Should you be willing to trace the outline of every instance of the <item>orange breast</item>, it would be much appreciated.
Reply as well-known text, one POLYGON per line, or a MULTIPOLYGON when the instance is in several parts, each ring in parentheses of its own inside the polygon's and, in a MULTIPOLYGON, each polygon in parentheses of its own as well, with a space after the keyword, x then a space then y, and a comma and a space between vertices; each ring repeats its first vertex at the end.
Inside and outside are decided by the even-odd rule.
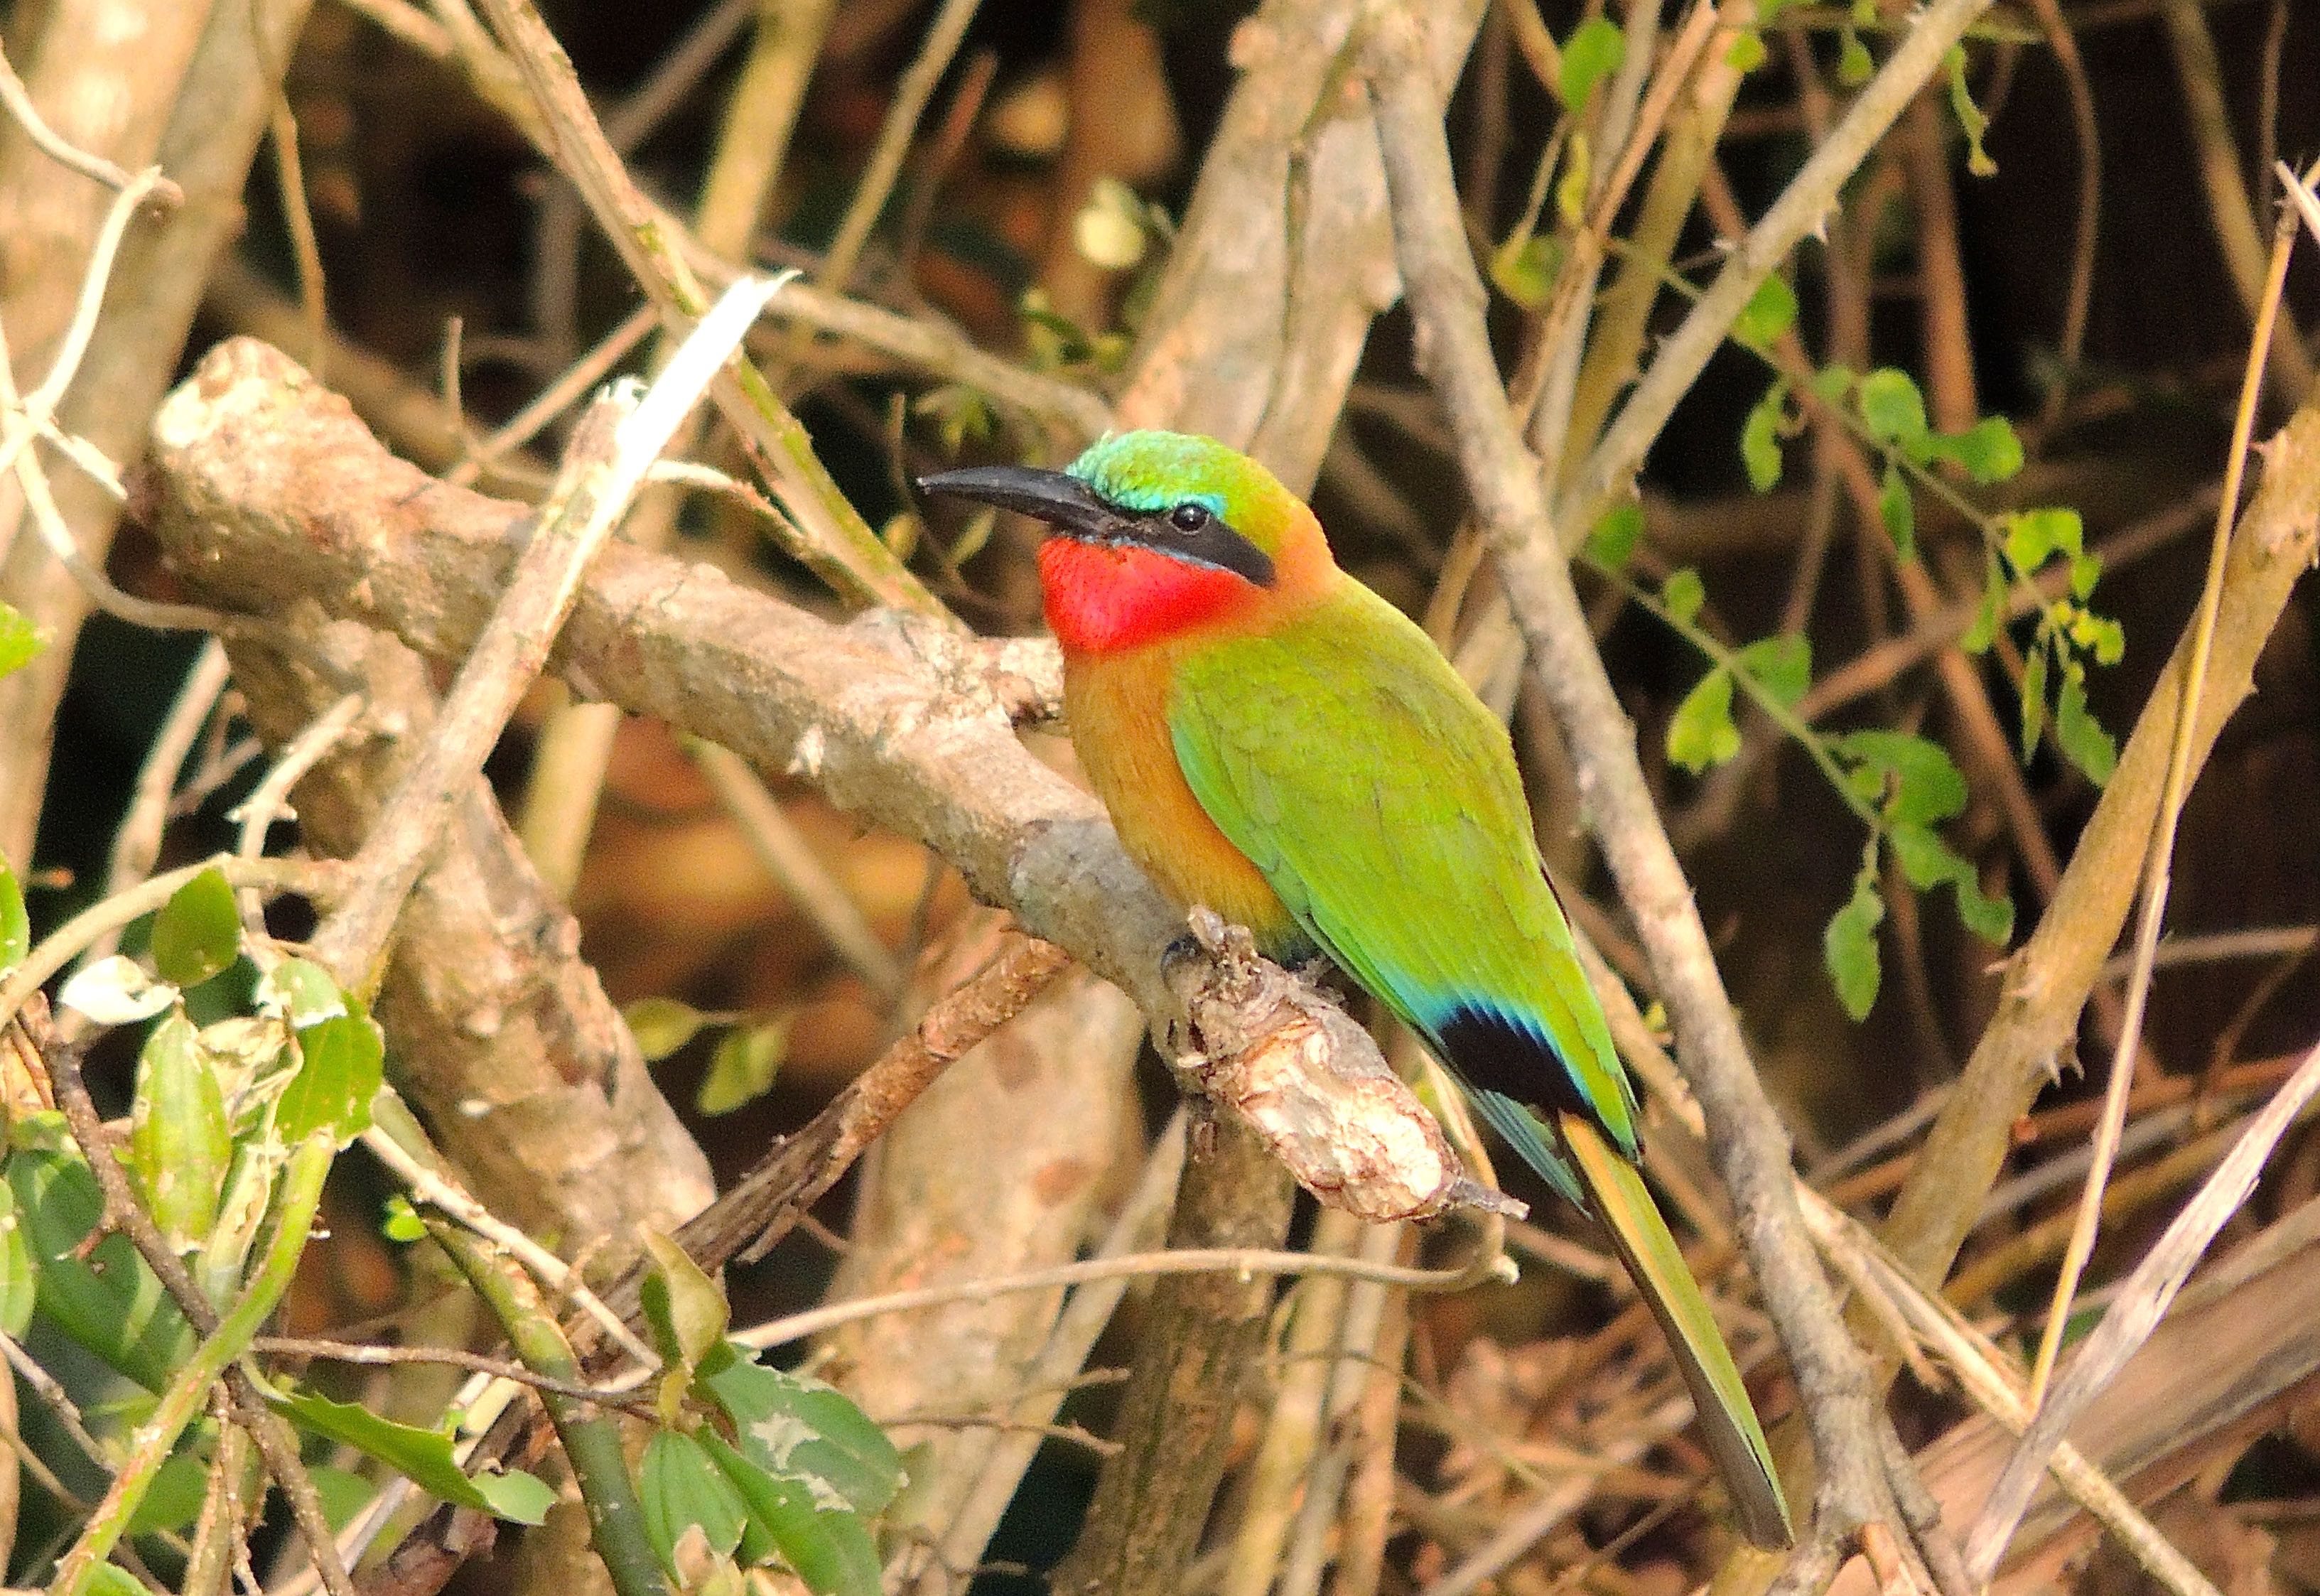
POLYGON ((1065 698, 1072 739, 1083 767, 1110 815, 1128 853, 1178 907, 1204 903, 1229 921, 1248 927, 1262 945, 1275 952, 1299 940, 1300 934, 1285 907, 1248 859, 1231 844, 1201 807, 1177 762, 1165 721, 1171 671, 1171 646, 1165 643, 1101 656, 1065 652, 1065 698))

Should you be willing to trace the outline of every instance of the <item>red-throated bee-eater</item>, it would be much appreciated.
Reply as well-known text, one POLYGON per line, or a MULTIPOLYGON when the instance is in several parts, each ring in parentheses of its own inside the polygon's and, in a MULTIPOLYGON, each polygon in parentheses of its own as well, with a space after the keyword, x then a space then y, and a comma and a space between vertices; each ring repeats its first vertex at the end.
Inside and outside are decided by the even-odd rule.
POLYGON ((1211 439, 1146 430, 1106 437, 1062 472, 1009 467, 962 468, 925 478, 922 487, 1027 513, 1053 529, 1038 551, 1046 614, 1064 654, 1065 710, 1074 749, 1131 856, 1180 907, 1200 903, 1249 929, 1264 950, 1287 963, 1323 952, 1419 1035, 1458 1078, 1479 1112, 1545 1182, 1601 1220, 1669 1338, 1748 1537, 1771 1547, 1791 1542, 1786 1505, 1745 1387, 1702 1294, 1638 1173, 1640 1109, 1544 869, 1508 735, 1418 627, 1336 565, 1316 516, 1260 464, 1211 439))

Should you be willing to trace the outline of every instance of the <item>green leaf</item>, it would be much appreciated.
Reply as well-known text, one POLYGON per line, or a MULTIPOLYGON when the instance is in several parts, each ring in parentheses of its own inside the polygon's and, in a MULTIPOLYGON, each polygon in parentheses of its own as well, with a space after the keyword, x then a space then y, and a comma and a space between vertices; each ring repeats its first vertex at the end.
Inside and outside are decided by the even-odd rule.
POLYGON ((13 1339, 22 1339, 32 1318, 36 1300, 37 1271, 23 1218, 19 1213, 12 1187, 0 1182, 0 1331, 13 1339))
POLYGON ((1518 235, 1512 237, 1492 252, 1490 269, 1491 280, 1509 300, 1526 309, 1537 310, 1545 307, 1565 253, 1559 240, 1549 237, 1518 235))
POLYGON ((2115 740, 2095 718, 2086 702, 2083 666, 2073 660, 2066 667, 2055 706, 2055 739, 2067 757, 2098 787, 2106 785, 2116 769, 2117 753, 2115 740))
POLYGON ((381 1233, 386 1239, 403 1244, 414 1243, 424 1238, 427 1233, 424 1222, 407 1198, 398 1192, 387 1197, 381 1224, 381 1233))
POLYGON ((180 1008, 162 1019, 150 1031, 140 1054, 131 1114, 128 1166, 143 1191, 150 1215, 171 1247, 181 1254, 206 1241, 214 1220, 233 1151, 220 1078, 193 1025, 180 1008))
POLYGON ((730 1307, 719 1285, 675 1241, 648 1229, 642 1236, 652 1265, 640 1289, 642 1306, 663 1359, 689 1373, 728 1347, 723 1336, 730 1321, 730 1307))
POLYGON ((1926 438, 1928 429, 1923 398, 1916 382, 1905 372, 1889 366, 1871 372, 1862 381, 1859 397, 1860 413, 1873 440, 1880 445, 1907 443, 1926 438))
POLYGON ((1660 596, 1662 603, 1673 621, 1680 627, 1690 625, 1700 612, 1706 598, 1704 585, 1697 571, 1688 567, 1672 571, 1663 581, 1660 596))
POLYGON ((1962 45, 1952 44, 1944 58, 1953 111, 1967 138, 1969 171, 1974 176, 1987 177, 1996 174, 1998 168, 1985 150, 1983 140, 1989 125, 1989 118, 1973 101, 1967 80, 1967 58, 1962 45))
POLYGON ((1971 869, 1970 864, 1952 849, 1944 839, 1929 828, 1912 822, 1893 824, 1887 839, 1908 884, 1919 892, 1927 891, 1971 869))
POLYGON ((200 873, 177 891, 156 916, 150 948, 161 977, 181 987, 196 986, 231 966, 239 954, 241 926, 233 892, 221 870, 212 867, 200 873))
POLYGON ((1837 78, 1843 86, 1850 88, 1862 86, 1874 75, 1875 66, 1871 54, 1853 27, 1849 24, 1842 28, 1840 57, 1837 67, 1837 78))
POLYGON ((1780 482, 1784 465, 1781 440, 1789 387, 1785 377, 1775 381, 1750 411, 1744 423, 1740 445, 1743 461, 1752 488, 1760 493, 1767 492, 1780 482))
POLYGON ((1889 460, 1883 474, 1879 498, 1879 514, 1902 560, 1916 559, 1914 500, 1907 479, 1897 461, 1889 460))
POLYGON ((0 602, 0 677, 4 677, 23 666, 43 650, 47 643, 32 621, 21 612, 5 602, 0 602))
POLYGON ((1762 352, 1795 324, 1799 308, 1795 292, 1777 270, 1762 281, 1733 325, 1732 337, 1745 346, 1762 352))
POLYGON ((1881 778, 1890 778, 1893 790, 1884 800, 1886 816, 1895 824, 1928 824, 1953 817, 1964 809, 1969 795, 1966 782, 1944 748, 1924 737, 1872 728, 1846 734, 1832 742, 1838 755, 1881 778))
POLYGON ((649 996, 634 1001, 621 1010, 622 1018, 637 1041, 642 1058, 648 1063, 657 1063, 670 1056, 691 1041, 706 1021, 706 1017, 690 1005, 667 997, 649 996))
POLYGON ((377 1492, 372 1482, 350 1471, 325 1465, 309 1466, 309 1473, 320 1498, 325 1519, 334 1530, 342 1530, 368 1505, 377 1492))
POLYGON ((2099 556, 2082 554, 2072 558, 2071 565, 2070 586, 2072 596, 2082 603, 2089 599, 2100 576, 2102 563, 2099 556))
POLYGON ((451 1437, 442 1432, 392 1422, 358 1405, 338 1402, 312 1392, 295 1392, 286 1395, 268 1393, 268 1402, 298 1425, 321 1437, 344 1443, 392 1467, 436 1497, 514 1522, 535 1526, 542 1522, 556 1493, 537 1477, 519 1471, 468 1476, 456 1464, 451 1437))
POLYGON ((2014 906, 2009 896, 1984 894, 1974 874, 1970 872, 1953 879, 1956 909, 1961 921, 1969 931, 1984 940, 2001 947, 2010 940, 2014 920, 2014 906))
POLYGON ((180 1451, 164 1459, 128 1523, 128 1534, 140 1535, 182 1530, 193 1524, 200 1512, 206 1492, 209 1466, 202 1459, 180 1451))
POLYGON ((1739 31, 1726 52, 1726 62, 1730 70, 1745 75, 1761 66, 1768 57, 1760 29, 1749 28, 1739 31))
POLYGON ((1669 723, 1665 738, 1666 752, 1670 761, 1697 775, 1735 756, 1743 741, 1730 713, 1735 684, 1731 673, 1720 666, 1708 673, 1684 698, 1669 723))
POLYGON ((1877 997, 1881 975, 1876 929, 1885 915, 1884 903, 1876 890, 1873 875, 1865 871, 1856 881, 1853 894, 1828 922, 1824 934, 1824 961, 1842 1005, 1856 1022, 1866 1018, 1877 997))
POLYGON ((21 1146, 5 1160, 5 1174, 37 1274, 37 1307, 69 1338, 145 1388, 159 1392, 195 1344, 193 1332, 124 1235, 108 1235, 84 1256, 81 1250, 100 1225, 104 1202, 94 1174, 77 1156, 48 1147, 21 1146))
POLYGON ((2078 512, 2069 508, 2051 507, 2007 513, 2001 519, 2007 558, 2025 577, 2035 574, 2053 554, 2059 551, 2075 559, 2082 555, 2083 525, 2078 512))
POLYGON ((1811 683, 1811 650, 1808 639, 1801 634, 1777 634, 1747 645, 1736 655, 1736 665, 1784 708, 1792 708, 1806 695, 1811 683))
POLYGON ((1567 143, 1561 173, 1554 185, 1554 196, 1556 214, 1566 226, 1576 228, 1583 222, 1585 203, 1591 178, 1591 145, 1584 131, 1574 132, 1567 143))
POLYGON ((0 977, 5 977, 23 962, 31 948, 29 920, 21 885, 5 859, 0 859, 0 977))
POLYGON ((656 1432, 647 1445, 639 1470, 639 1493, 648 1535, 665 1566, 675 1573, 675 1547, 688 1528, 699 1527, 711 1550, 730 1556, 739 1545, 748 1519, 748 1505, 724 1472, 691 1436, 664 1428, 656 1432))
POLYGON ((1808 389, 1818 399, 1832 405, 1841 404, 1851 392, 1858 379, 1857 375, 1850 367, 1838 363, 1823 367, 1813 373, 1808 383, 1808 389))
POLYGON ((1605 514, 1590 531, 1584 550, 1589 559, 1602 568, 1614 574, 1624 570, 1639 544, 1645 526, 1640 505, 1633 501, 1618 505, 1605 514))
POLYGON ((873 1514, 884 1509, 902 1484, 899 1455, 884 1431, 845 1395, 821 1382, 752 1362, 746 1352, 704 1378, 703 1385, 736 1427, 736 1444, 755 1465, 778 1477, 798 1479, 811 1484, 816 1501, 873 1514))
POLYGON ((1588 19, 1574 31, 1563 48, 1559 83, 1562 103, 1574 116, 1584 113, 1595 86, 1623 65, 1626 43, 1622 30, 1607 17, 1600 15, 1588 19))
POLYGON ((2046 710, 2046 681, 2048 664, 2048 650, 2043 639, 2033 647, 2026 657, 2020 693, 2021 731, 2021 758, 2026 762, 2035 755, 2044 727, 2046 710))
POLYGON ((2022 445, 2009 422, 2004 416, 1991 416, 1962 432, 1932 435, 1926 441, 1930 457, 1951 461, 1962 468, 1974 482, 1986 485, 2011 479, 2022 469, 2025 458, 2022 445))
POLYGON ((2080 608, 2072 617, 2069 628, 2071 642, 2090 653, 2098 664, 2115 665, 2123 656, 2125 639, 2123 630, 2117 621, 2080 608))
POLYGON ((702 1114, 713 1116, 731 1111, 761 1096, 771 1085, 785 1056, 791 1017, 783 1015, 757 1025, 733 1028, 720 1040, 696 1096, 696 1106, 702 1114))
POLYGON ((295 957, 281 961, 261 977, 257 989, 257 1003, 262 1011, 283 1018, 295 1029, 301 1030, 350 1011, 348 997, 329 972, 309 960, 295 957))
POLYGON ((1977 655, 1986 652, 1994 641, 2004 619, 2006 583, 1995 553, 1985 550, 1986 569, 1984 584, 1974 621, 1960 640, 1960 646, 1966 653, 1977 655))
POLYGON ((146 1587, 126 1569, 112 1563, 100 1563, 90 1567, 77 1596, 149 1596, 146 1587))
POLYGON ((383 1082, 383 1040, 377 1025, 358 1010, 307 1027, 295 1033, 302 1062, 281 1094, 276 1111, 276 1132, 287 1144, 295 1145, 314 1130, 330 1129, 343 1147, 370 1126, 372 1103, 383 1082))
POLYGON ((881 1596, 881 1567, 875 1546, 859 1514, 842 1506, 823 1506, 804 1482, 772 1475, 705 1429, 694 1439, 738 1492, 752 1520, 766 1537, 780 1557, 818 1596, 881 1596))

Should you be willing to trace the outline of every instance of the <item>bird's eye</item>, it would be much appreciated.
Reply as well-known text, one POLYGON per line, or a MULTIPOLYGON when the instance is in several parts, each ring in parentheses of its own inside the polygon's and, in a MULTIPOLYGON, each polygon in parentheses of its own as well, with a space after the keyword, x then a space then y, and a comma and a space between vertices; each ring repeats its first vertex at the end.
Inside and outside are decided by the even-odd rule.
POLYGON ((1208 508, 1197 503, 1187 502, 1175 506, 1169 513, 1169 521, 1175 529, 1185 533, 1196 533, 1208 526, 1211 519, 1211 513, 1208 508))

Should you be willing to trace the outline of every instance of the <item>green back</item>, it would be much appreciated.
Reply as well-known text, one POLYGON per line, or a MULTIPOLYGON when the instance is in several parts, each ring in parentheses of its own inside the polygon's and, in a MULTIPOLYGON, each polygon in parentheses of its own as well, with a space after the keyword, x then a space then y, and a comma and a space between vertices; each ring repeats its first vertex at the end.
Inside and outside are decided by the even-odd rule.
MULTIPOLYGON (((1463 1015, 1486 1015, 1536 1042, 1570 1084, 1545 1080, 1510 1093, 1532 1103, 1576 1098, 1624 1154, 1637 1147, 1636 1102, 1538 858, 1527 808, 1506 733, 1417 626, 1350 577, 1329 595, 1269 635, 1223 639, 1188 653, 1178 667, 1167 721, 1180 763, 1198 801, 1230 841, 1252 860, 1306 931, 1357 981, 1437 1046, 1463 1015)), ((1481 1085, 1509 1091, 1509 1082, 1449 1056, 1481 1085)))

